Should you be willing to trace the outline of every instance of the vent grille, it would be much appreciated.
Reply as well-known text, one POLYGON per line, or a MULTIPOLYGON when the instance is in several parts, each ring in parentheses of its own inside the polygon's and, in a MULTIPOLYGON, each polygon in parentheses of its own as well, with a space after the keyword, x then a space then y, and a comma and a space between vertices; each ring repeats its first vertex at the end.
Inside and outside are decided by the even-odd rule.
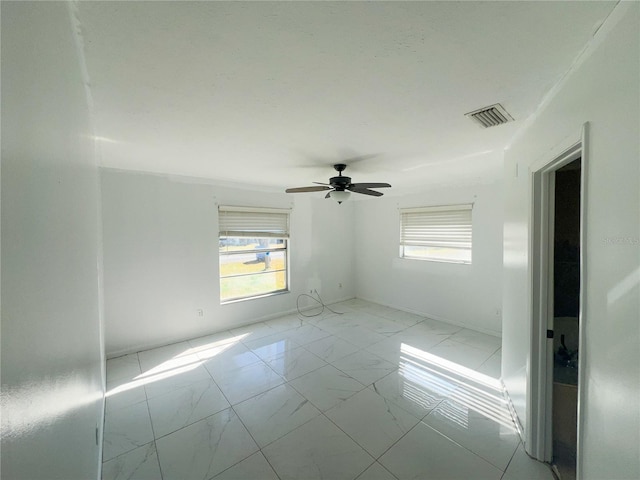
POLYGON ((507 123, 514 120, 508 112, 499 104, 496 104, 491 106, 485 107, 466 114, 465 115, 480 125, 484 128, 487 128, 507 123))

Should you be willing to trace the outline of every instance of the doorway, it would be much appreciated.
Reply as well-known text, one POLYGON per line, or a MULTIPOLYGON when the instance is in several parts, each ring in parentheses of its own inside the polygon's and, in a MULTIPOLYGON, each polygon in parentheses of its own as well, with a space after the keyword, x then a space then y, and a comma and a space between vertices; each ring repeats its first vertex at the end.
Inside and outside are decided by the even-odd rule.
POLYGON ((587 126, 585 123, 580 137, 563 148, 554 148, 555 153, 542 158, 532 166, 531 251, 531 357, 529 381, 529 417, 526 451, 536 459, 552 464, 557 475, 563 480, 580 478, 581 384, 579 380, 584 356, 582 351, 585 315, 583 291, 586 272, 584 260, 586 191, 585 170, 587 156, 586 143, 587 126))
POLYGON ((552 407, 552 464, 561 480, 575 480, 576 476, 578 381, 580 274, 580 211, 581 189, 581 158, 577 158, 554 172, 554 200, 553 259, 552 271, 553 281, 553 316, 548 323, 548 330, 553 331, 552 407))

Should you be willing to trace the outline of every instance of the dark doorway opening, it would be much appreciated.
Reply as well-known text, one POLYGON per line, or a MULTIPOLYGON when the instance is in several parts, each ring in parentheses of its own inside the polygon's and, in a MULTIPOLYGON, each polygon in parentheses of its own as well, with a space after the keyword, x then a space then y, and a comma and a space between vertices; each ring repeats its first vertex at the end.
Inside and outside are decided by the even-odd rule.
POLYGON ((580 214, 581 188, 581 159, 578 158, 555 172, 554 232, 553 247, 553 328, 554 332, 553 349, 554 366, 553 371, 553 416, 552 420, 553 442, 553 464, 558 475, 563 480, 574 480, 576 475, 577 428, 578 404, 578 363, 580 292, 580 214))

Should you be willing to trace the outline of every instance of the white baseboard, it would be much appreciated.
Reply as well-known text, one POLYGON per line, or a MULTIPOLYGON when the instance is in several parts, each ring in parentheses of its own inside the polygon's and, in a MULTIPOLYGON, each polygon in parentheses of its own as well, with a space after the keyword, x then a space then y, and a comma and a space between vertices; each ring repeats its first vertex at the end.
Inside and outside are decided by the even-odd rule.
POLYGON ((422 312, 410 309, 402 306, 386 303, 360 296, 356 296, 356 298, 381 305, 398 310, 439 321, 453 325, 465 328, 490 335, 500 338, 502 337, 501 331, 496 331, 494 330, 467 324, 466 323, 426 312, 422 312))
MULTIPOLYGON (((322 301, 327 305, 358 298, 373 303, 420 316, 476 331, 501 338, 501 332, 497 332, 493 330, 480 327, 429 313, 414 310, 398 305, 383 302, 365 297, 357 296, 350 296, 341 298, 326 300, 322 301)), ((106 358, 110 359, 125 355, 155 348, 192 339, 197 337, 190 336, 186 337, 174 338, 161 341, 137 344, 131 347, 107 353, 106 358)), ((238 328, 260 322, 267 321, 291 314, 297 313, 297 307, 283 311, 276 312, 258 317, 255 317, 216 329, 197 336, 205 336, 236 328, 238 328)), ((312 305, 301 308, 301 311, 307 311, 319 307, 312 305)))
POLYGON ((525 445, 524 429, 510 396, 505 384, 501 378, 500 382, 502 386, 503 394, 506 400, 511 416, 514 421, 519 436, 522 444, 525 445))
MULTIPOLYGON (((278 318, 299 312, 296 307, 288 310, 273 313, 245 320, 213 330, 203 333, 194 337, 193 335, 186 337, 173 338, 162 341, 140 343, 130 347, 111 352, 106 352, 106 358, 110 359, 142 351, 148 350, 205 336, 245 326, 278 318)), ((344 298, 327 300, 323 300, 325 305, 341 302, 355 298, 351 296, 344 298)), ((318 306, 311 305, 300 309, 302 311, 306 311, 318 308, 318 306)))

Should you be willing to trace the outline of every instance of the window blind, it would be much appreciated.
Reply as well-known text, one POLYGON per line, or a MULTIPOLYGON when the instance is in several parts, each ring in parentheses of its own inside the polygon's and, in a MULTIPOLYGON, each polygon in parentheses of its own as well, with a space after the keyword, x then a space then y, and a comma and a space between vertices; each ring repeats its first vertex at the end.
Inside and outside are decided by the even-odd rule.
POLYGON ((219 232, 220 236, 231 237, 266 237, 289 238, 289 210, 281 209, 251 208, 223 206, 219 206, 219 232))
POLYGON ((400 242, 401 246, 417 246, 467 249, 471 250, 472 244, 472 204, 404 209, 400 210, 401 223, 400 242))

